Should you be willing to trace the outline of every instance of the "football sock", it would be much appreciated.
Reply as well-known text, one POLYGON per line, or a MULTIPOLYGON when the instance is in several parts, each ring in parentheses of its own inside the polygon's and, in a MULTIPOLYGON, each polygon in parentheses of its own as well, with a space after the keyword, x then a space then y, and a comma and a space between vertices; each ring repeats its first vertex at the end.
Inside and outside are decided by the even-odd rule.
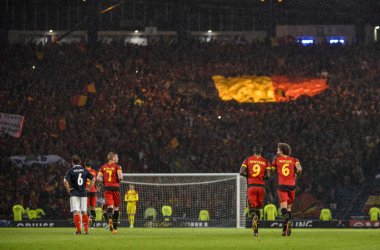
POLYGON ((248 216, 249 218, 253 218, 254 214, 254 209, 250 208, 248 212, 248 216))
POLYGON ((283 231, 285 231, 287 226, 287 222, 289 221, 289 214, 286 208, 283 208, 282 207, 281 212, 283 216, 283 231))
POLYGON ((257 216, 258 218, 258 222, 260 219, 260 211, 261 210, 257 209, 256 208, 255 213, 257 216))
POLYGON ((288 211, 289 216, 289 220, 293 219, 292 218, 292 216, 291 211, 288 211))
POLYGON ((76 231, 79 232, 81 231, 81 221, 80 214, 74 214, 74 223, 76 227, 76 231))
POLYGON ((135 215, 131 215, 130 217, 131 219, 130 220, 130 224, 133 225, 134 225, 135 215))
POLYGON ((86 213, 82 215, 83 221, 85 232, 89 231, 88 230, 89 222, 89 218, 87 214, 88 213, 86 213))
POLYGON ((108 223, 108 215, 106 211, 103 213, 104 221, 108 223))
POLYGON ((113 217, 113 225, 114 229, 117 229, 117 224, 119 216, 119 212, 117 209, 115 212, 114 210, 113 217))
POLYGON ((108 219, 114 218, 112 217, 113 215, 113 208, 112 207, 108 207, 107 209, 107 213, 108 219))
POLYGON ((287 223, 289 219, 290 215, 286 208, 282 208, 281 211, 281 212, 283 216, 284 222, 287 223))
POLYGON ((91 210, 91 216, 94 221, 96 217, 96 213, 95 210, 91 210))

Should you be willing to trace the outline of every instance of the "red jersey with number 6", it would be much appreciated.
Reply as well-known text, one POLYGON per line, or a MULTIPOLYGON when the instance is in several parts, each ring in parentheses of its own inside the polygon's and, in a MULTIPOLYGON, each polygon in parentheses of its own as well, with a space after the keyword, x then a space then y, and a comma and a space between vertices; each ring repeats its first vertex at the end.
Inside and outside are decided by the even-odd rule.
POLYGON ((119 186, 118 174, 117 173, 118 171, 122 171, 121 166, 115 163, 111 162, 105 164, 100 168, 99 173, 101 173, 103 176, 103 181, 106 191, 107 189, 107 187, 114 187, 118 188, 119 186))
POLYGON ((248 184, 255 184, 264 186, 265 182, 264 180, 266 169, 270 169, 270 163, 264 158, 260 156, 255 156, 255 155, 247 158, 243 161, 242 166, 247 168, 247 176, 248 184))
POLYGON ((300 161, 299 160, 289 156, 282 155, 278 156, 274 159, 272 164, 274 168, 276 168, 278 179, 278 185, 281 186, 290 186, 294 187, 296 183, 295 178, 295 164, 300 161))

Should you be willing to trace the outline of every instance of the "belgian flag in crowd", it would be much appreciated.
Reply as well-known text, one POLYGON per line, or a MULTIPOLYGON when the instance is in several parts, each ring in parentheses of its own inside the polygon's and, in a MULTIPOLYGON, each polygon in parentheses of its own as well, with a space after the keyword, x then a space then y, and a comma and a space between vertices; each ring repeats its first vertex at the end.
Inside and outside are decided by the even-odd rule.
POLYGON ((72 97, 72 100, 71 100, 74 105, 79 107, 88 106, 92 106, 95 96, 95 95, 97 92, 95 83, 90 83, 86 85, 85 86, 82 91, 82 94, 79 94, 72 97))
POLYGON ((216 75, 212 77, 220 98, 225 101, 234 100, 241 102, 285 102, 294 100, 302 96, 313 96, 322 92, 328 88, 326 81, 326 79, 321 79, 297 77, 277 76, 270 77, 266 76, 261 76, 259 77, 253 76, 231 77, 227 78, 216 75))

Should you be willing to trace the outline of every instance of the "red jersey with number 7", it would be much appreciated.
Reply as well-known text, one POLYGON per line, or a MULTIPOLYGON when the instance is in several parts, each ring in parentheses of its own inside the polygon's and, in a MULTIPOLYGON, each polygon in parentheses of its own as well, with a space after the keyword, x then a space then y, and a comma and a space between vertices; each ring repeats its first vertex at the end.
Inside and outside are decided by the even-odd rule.
POLYGON ((273 161, 272 165, 275 169, 276 168, 278 179, 278 185, 281 190, 281 186, 295 187, 296 182, 295 179, 295 164, 300 161, 299 160, 289 156, 281 155, 276 157, 273 161))
POLYGON ((113 187, 118 188, 119 186, 118 174, 117 173, 118 171, 122 171, 121 166, 115 163, 111 162, 105 164, 100 168, 99 173, 101 173, 103 176, 103 181, 106 191, 107 189, 107 187, 113 187))
POLYGON ((260 156, 254 156, 256 155, 248 157, 244 160, 241 166, 247 168, 247 178, 248 184, 255 184, 259 186, 264 186, 265 183, 264 178, 266 171, 266 169, 270 169, 270 163, 264 158, 260 156))

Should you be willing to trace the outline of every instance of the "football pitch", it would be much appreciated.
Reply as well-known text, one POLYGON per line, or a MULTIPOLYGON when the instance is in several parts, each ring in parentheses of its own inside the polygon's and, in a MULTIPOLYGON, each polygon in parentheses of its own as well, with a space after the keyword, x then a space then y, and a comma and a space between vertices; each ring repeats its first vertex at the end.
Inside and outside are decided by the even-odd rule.
POLYGON ((347 250, 362 249, 380 249, 380 229, 293 229, 291 237, 281 237, 281 229, 261 229, 259 237, 253 237, 250 229, 198 228, 194 229, 184 228, 173 228, 169 229, 161 228, 120 228, 115 236, 105 229, 99 228, 90 231, 89 235, 73 235, 74 228, 0 228, 0 249, 78 249, 82 250, 89 249, 94 250, 136 249, 140 250, 151 249, 157 250, 178 249, 213 249, 217 250, 226 249, 298 249, 306 250, 319 249, 343 249, 347 250))

